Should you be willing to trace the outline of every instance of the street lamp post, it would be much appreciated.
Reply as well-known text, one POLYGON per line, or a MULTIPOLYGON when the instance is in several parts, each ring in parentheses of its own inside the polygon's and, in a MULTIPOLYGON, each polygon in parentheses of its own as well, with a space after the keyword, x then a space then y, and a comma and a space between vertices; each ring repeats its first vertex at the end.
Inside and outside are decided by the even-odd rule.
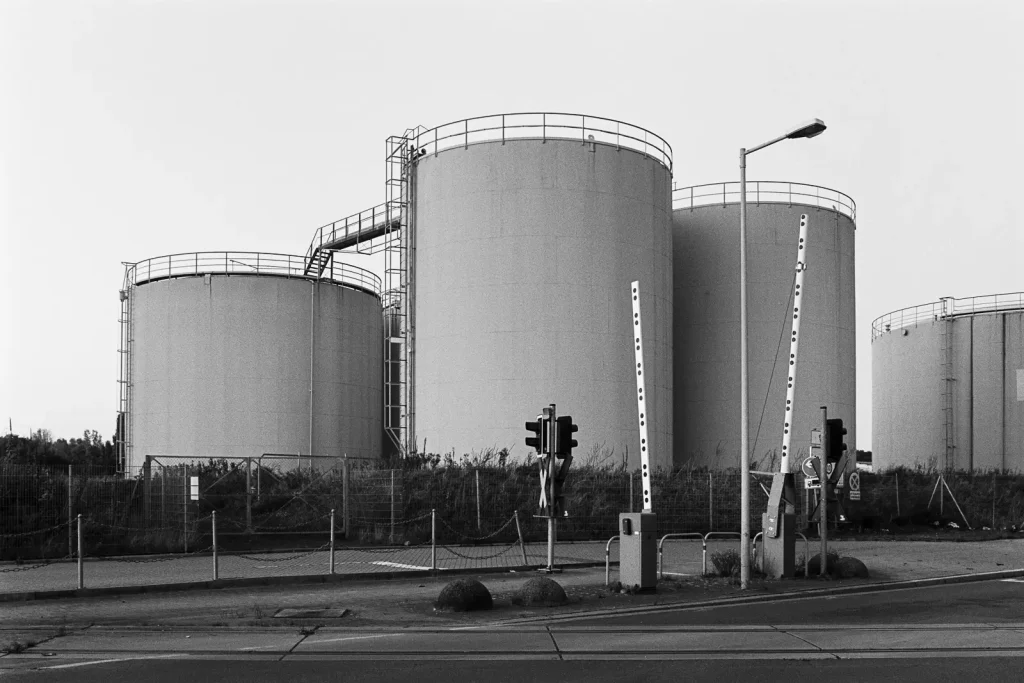
POLYGON ((823 133, 827 126, 819 119, 813 119, 783 135, 749 149, 740 148, 740 291, 741 383, 741 534, 740 548, 741 568, 740 578, 741 589, 748 588, 750 573, 750 461, 749 438, 748 372, 747 313, 746 220, 746 156, 785 139, 811 138, 823 133))

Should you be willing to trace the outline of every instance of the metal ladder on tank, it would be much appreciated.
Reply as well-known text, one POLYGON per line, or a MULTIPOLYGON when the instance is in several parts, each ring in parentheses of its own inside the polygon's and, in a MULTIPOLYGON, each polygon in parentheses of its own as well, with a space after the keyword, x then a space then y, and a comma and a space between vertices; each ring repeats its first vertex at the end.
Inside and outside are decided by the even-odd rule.
POLYGON ((411 318, 411 265, 410 176, 413 150, 411 140, 415 132, 411 130, 402 136, 390 136, 386 142, 386 196, 385 213, 387 224, 385 235, 385 431, 400 455, 404 456, 414 449, 413 425, 412 356, 413 328, 411 318))
POLYGON ((944 428, 944 452, 945 458, 944 465, 947 470, 954 468, 956 463, 955 453, 954 414, 954 385, 955 379, 953 369, 954 343, 953 334, 953 311, 954 301, 953 297, 941 297, 942 351, 943 355, 942 362, 943 392, 942 400, 944 428))
MULTIPOLYGON (((127 269, 124 288, 119 292, 121 303, 120 325, 119 368, 118 433, 115 437, 116 447, 117 472, 122 474, 127 472, 130 460, 131 436, 132 371, 133 317, 134 288, 130 283, 127 269)), ((126 268, 132 268, 130 264, 126 264, 126 268)))

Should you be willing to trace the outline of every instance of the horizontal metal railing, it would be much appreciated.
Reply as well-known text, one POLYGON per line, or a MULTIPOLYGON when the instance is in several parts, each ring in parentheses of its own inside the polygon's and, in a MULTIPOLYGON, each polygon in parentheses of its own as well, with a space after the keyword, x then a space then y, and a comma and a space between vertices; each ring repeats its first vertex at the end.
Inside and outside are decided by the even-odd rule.
MULTIPOLYGON (((306 255, 307 261, 313 257, 319 250, 344 240, 359 240, 360 235, 368 235, 378 228, 382 228, 390 222, 395 224, 399 217, 400 210, 394 207, 389 211, 386 204, 380 204, 320 227, 315 231, 306 255)), ((375 251, 377 247, 373 247, 370 252, 375 251)))
POLYGON ((661 137, 638 126, 615 120, 596 116, 551 112, 520 112, 483 116, 460 120, 418 132, 412 140, 419 154, 435 154, 444 150, 478 143, 524 139, 557 140, 576 140, 584 144, 592 142, 606 144, 641 152, 660 162, 672 171, 672 147, 661 137))
MULTIPOLYGON (((304 274, 306 259, 302 256, 272 253, 220 251, 216 252, 193 252, 161 256, 126 265, 125 282, 126 287, 161 279, 212 274, 227 274, 268 275, 312 279, 304 274)), ((381 296, 382 288, 380 278, 372 272, 349 264, 332 262, 324 271, 319 279, 337 284, 352 286, 381 296)))
MULTIPOLYGON (((595 142, 638 151, 655 159, 672 171, 672 148, 663 138, 641 127, 611 119, 586 115, 549 112, 522 112, 483 116, 460 120, 429 129, 421 127, 407 132, 416 155, 436 154, 441 151, 486 142, 521 140, 573 140, 584 144, 595 142)), ((346 248, 358 243, 364 235, 367 242, 380 235, 388 224, 398 223, 400 208, 383 203, 317 228, 306 253, 307 264, 322 250, 344 243, 346 248)), ((381 248, 380 244, 368 244, 368 253, 374 253, 381 248)))
MULTIPOLYGON (((853 199, 847 195, 834 189, 814 185, 784 181, 747 181, 747 204, 774 203, 807 205, 836 210, 856 222, 856 205, 853 199)), ((740 182, 730 181, 686 187, 674 187, 672 193, 672 202, 673 210, 692 208, 703 206, 737 204, 740 200, 740 182)))
POLYGON ((871 337, 872 341, 882 335, 892 331, 915 326, 923 322, 931 322, 959 316, 980 313, 1019 310, 1024 310, 1024 292, 1014 292, 979 296, 959 299, 947 297, 937 301, 897 310, 881 316, 873 321, 871 327, 871 337))

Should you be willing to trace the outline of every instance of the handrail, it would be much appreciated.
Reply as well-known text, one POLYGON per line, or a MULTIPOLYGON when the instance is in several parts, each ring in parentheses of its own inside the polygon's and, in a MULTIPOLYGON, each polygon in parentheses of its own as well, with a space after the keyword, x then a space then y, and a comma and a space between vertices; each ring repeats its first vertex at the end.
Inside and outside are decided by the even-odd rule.
MULTIPOLYGON (((784 181, 747 181, 747 202, 754 204, 764 203, 809 205, 821 208, 831 208, 848 217, 856 223, 856 205, 853 199, 844 193, 830 188, 809 184, 784 181)), ((740 184, 737 180, 686 187, 674 187, 672 194, 672 210, 689 209, 702 206, 737 204, 740 200, 740 184)))
POLYGON ((126 264, 124 288, 162 279, 213 274, 223 274, 268 275, 324 281, 353 287, 371 292, 380 298, 382 291, 380 278, 372 272, 349 264, 332 263, 319 279, 304 274, 306 260, 303 256, 271 253, 218 251, 214 252, 192 252, 155 257, 132 264, 126 264))
MULTIPOLYGON (((706 557, 706 543, 702 534, 695 532, 688 532, 684 533, 672 533, 666 534, 658 541, 658 551, 657 568, 658 578, 662 579, 664 574, 663 569, 663 545, 665 541, 670 538, 688 538, 695 537, 702 541, 703 551, 704 556, 706 557)), ((704 565, 706 569, 706 559, 704 565)))
MULTIPOLYGON (((565 140, 578 141, 582 144, 601 143, 640 152, 658 161, 671 171, 673 162, 671 145, 661 137, 643 128, 612 119, 588 115, 554 112, 519 112, 483 116, 458 120, 428 129, 421 127, 406 132, 410 139, 417 158, 457 147, 467 148, 471 144, 500 141, 504 144, 511 140, 565 140)), ((343 241, 358 241, 361 233, 368 233, 367 241, 386 232, 386 227, 399 221, 400 208, 383 203, 324 225, 315 230, 306 255, 307 264, 318 251, 343 241)))
POLYGON ((640 152, 660 162, 671 172, 673 163, 671 145, 661 137, 641 127, 615 120, 596 116, 558 112, 518 112, 481 116, 455 121, 417 132, 413 139, 415 148, 420 155, 436 154, 444 150, 486 142, 532 139, 547 140, 575 140, 583 144, 600 143, 640 152))
POLYGON ((606 562, 606 572, 605 577, 606 581, 605 586, 607 587, 610 583, 610 547, 612 542, 620 539, 620 535, 615 535, 610 538, 606 544, 605 556, 606 562))
POLYGON ((950 318, 977 313, 988 313, 1015 310, 1024 310, 1024 292, 1014 292, 970 297, 959 299, 952 297, 945 297, 937 301, 897 310, 883 315, 873 321, 871 327, 871 341, 894 330, 916 326, 922 322, 928 321, 933 322, 950 318))
POLYGON ((742 538, 741 532, 724 532, 720 531, 718 532, 712 531, 704 536, 704 553, 702 569, 702 575, 706 575, 707 571, 707 540, 713 536, 720 538, 724 537, 731 538, 735 537, 742 538))
POLYGON ((398 208, 387 209, 386 202, 324 225, 316 229, 306 253, 307 262, 320 249, 344 239, 354 237, 358 240, 358 236, 362 233, 371 233, 375 227, 383 229, 389 222, 397 222, 400 212, 398 208))

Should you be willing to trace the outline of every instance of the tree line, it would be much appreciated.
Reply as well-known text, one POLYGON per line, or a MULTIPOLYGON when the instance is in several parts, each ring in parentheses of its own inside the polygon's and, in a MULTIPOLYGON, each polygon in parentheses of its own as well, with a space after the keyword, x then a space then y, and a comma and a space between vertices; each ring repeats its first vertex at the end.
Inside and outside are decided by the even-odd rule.
POLYGON ((107 471, 114 474, 116 467, 115 447, 111 441, 104 441, 96 430, 85 430, 81 438, 63 438, 53 439, 51 432, 45 429, 39 429, 31 432, 27 438, 11 433, 0 437, 0 462, 7 465, 44 465, 49 466, 72 465, 87 468, 92 471, 107 471))

